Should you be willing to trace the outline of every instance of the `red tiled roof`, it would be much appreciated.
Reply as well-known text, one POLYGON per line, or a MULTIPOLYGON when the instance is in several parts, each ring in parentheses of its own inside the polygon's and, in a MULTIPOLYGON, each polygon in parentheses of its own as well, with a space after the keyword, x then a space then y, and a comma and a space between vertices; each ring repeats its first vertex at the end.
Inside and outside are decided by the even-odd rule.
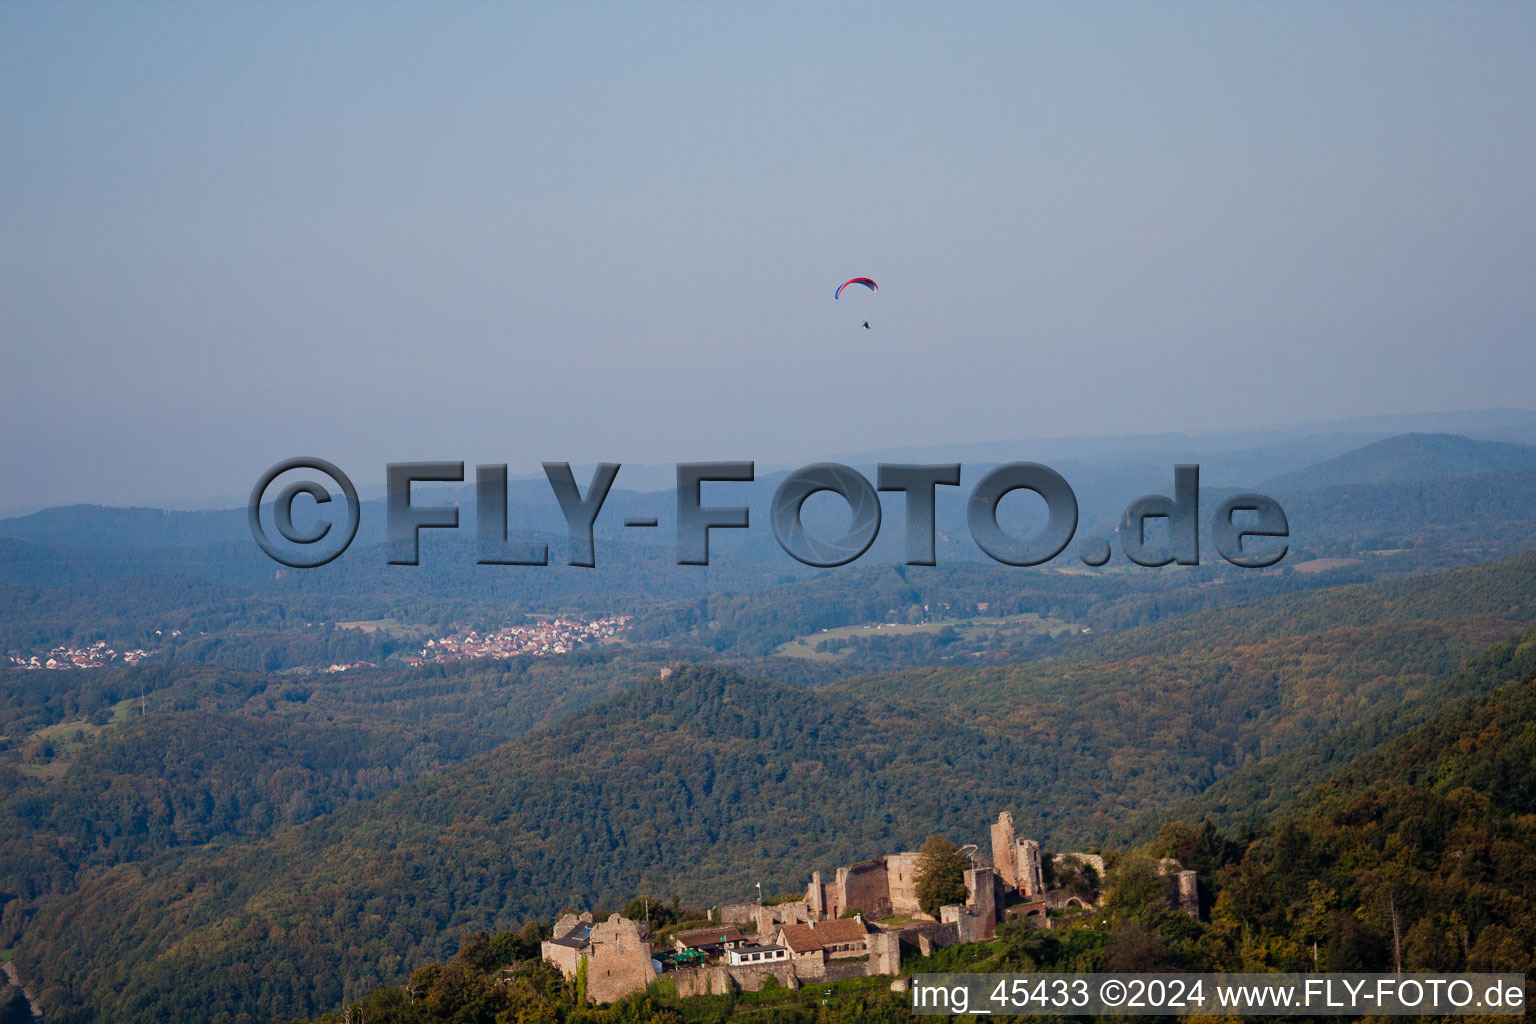
POLYGON ((806 924, 783 925, 781 929, 782 943, 797 953, 811 952, 832 945, 842 945, 867 941, 868 930, 860 919, 839 919, 806 924))
POLYGON ((715 944, 725 941, 732 942, 740 942, 746 939, 735 926, 721 926, 719 927, 695 929, 677 933, 675 938, 686 947, 697 947, 715 944))

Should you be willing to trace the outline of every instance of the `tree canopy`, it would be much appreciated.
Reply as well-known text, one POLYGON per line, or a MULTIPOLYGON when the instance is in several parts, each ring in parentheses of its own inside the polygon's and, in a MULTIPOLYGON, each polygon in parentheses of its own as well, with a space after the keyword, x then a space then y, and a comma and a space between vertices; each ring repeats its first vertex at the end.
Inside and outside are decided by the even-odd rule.
POLYGON ((955 844, 942 835, 934 834, 927 839, 920 850, 915 886, 919 904, 924 913, 938 918, 940 908, 946 905, 964 903, 967 895, 964 873, 970 866, 969 860, 955 844))

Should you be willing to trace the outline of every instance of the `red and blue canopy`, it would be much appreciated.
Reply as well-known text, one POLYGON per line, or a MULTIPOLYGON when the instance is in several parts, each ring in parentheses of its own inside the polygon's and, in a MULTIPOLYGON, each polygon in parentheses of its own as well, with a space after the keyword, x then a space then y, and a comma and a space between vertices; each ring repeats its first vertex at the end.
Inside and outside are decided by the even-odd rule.
POLYGON ((873 292, 878 292, 878 287, 875 281, 866 277, 855 277, 847 281, 838 288, 835 294, 835 299, 840 298, 841 292, 849 286, 855 284, 864 286, 873 292))

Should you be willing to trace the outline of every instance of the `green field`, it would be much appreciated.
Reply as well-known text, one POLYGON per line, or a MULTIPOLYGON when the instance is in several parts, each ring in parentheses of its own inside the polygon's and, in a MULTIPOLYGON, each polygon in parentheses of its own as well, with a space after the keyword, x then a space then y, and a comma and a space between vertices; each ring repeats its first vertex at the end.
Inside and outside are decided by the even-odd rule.
POLYGON ((103 729, 122 725, 130 715, 137 713, 138 697, 122 699, 110 707, 110 718, 103 725, 84 719, 61 722, 35 730, 25 742, 35 750, 45 743, 52 746, 52 756, 17 764, 16 769, 25 776, 45 780, 57 779, 65 774, 73 762, 73 758, 94 741, 103 729))
POLYGON ((1063 632, 1077 633, 1081 627, 1062 620, 1041 617, 1033 612, 1008 617, 935 620, 918 624, 890 623, 858 625, 828 629, 798 637, 774 649, 773 655, 820 660, 834 660, 843 656, 843 652, 834 649, 856 638, 894 637, 927 633, 936 634, 947 628, 956 631, 961 643, 993 642, 1009 635, 1052 635, 1063 632), (829 644, 834 650, 817 650, 822 644, 829 644))
POLYGON ((137 697, 120 700, 110 708, 110 720, 100 726, 89 720, 76 720, 57 723, 34 731, 27 739, 31 740, 51 740, 55 745, 57 754, 65 756, 77 752, 90 742, 103 728, 120 725, 135 711, 139 701, 137 697))
POLYGON ((380 632, 391 637, 405 637, 426 632, 426 627, 414 624, 405 623, 393 618, 382 618, 378 619, 345 621, 335 623, 338 630, 358 630, 365 633, 380 632))

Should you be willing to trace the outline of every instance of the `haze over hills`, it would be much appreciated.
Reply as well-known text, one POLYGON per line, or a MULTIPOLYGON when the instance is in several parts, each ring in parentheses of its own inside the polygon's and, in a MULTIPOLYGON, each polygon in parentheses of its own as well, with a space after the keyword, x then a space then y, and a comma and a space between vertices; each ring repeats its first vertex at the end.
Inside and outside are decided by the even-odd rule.
MULTIPOLYGON (((1225 486, 1244 486, 1324 460, 1381 439, 1401 433, 1453 433, 1481 439, 1536 444, 1536 412, 1515 407, 1480 410, 1390 414, 1282 424, 1250 429, 1205 432, 1022 438, 983 442, 962 442, 814 453, 793 462, 754 451, 727 453, 724 457, 756 459, 761 476, 781 474, 809 462, 831 460, 853 465, 871 465, 879 461, 997 463, 1020 460, 1107 466, 1133 464, 1162 467, 1177 461, 1199 461, 1210 470, 1212 481, 1225 486)), ((147 495, 131 505, 175 511, 213 511, 241 508, 247 495, 243 492, 223 495, 147 495)), ((642 493, 669 491, 675 484, 675 465, 626 462, 619 486, 642 493)), ((383 496, 383 465, 349 468, 365 502, 383 496)), ((563 459, 559 451, 507 452, 506 457, 529 456, 527 464, 511 466, 512 482, 544 480, 534 460, 563 459)), ((67 502, 0 505, 0 521, 25 517, 39 511, 76 504, 101 505, 86 498, 67 502)), ((575 466, 578 480, 589 479, 593 464, 581 462, 575 466)), ((262 467, 251 467, 252 482, 262 467)), ((454 452, 443 452, 445 458, 460 457, 454 452)), ((83 487, 71 489, 85 497, 83 487)))
MULTIPOLYGON (((472 488, 425 488, 417 501, 461 505, 459 531, 422 531, 423 566, 407 571, 385 564, 383 500, 364 501, 359 535, 348 555, 321 570, 289 574, 273 564, 251 543, 245 509, 186 511, 69 506, 0 521, 0 602, 13 605, 0 647, 22 655, 70 638, 56 612, 66 607, 79 625, 123 624, 109 639, 169 625, 205 630, 232 617, 186 613, 201 606, 241 607, 250 596, 289 606, 300 621, 398 619, 407 578, 416 593, 441 599, 429 621, 445 624, 487 604, 523 610, 593 609, 630 610, 650 599, 694 598, 724 591, 754 591, 820 576, 782 552, 767 528, 769 499, 782 474, 767 473, 752 485, 724 485, 706 501, 748 503, 755 529, 713 531, 709 569, 681 569, 674 564, 675 501, 672 493, 614 489, 596 526, 598 570, 564 568, 566 526, 544 479, 513 480, 509 485, 510 537, 548 547, 552 565, 545 569, 474 566, 475 505, 472 488), (630 516, 654 516, 660 528, 637 534, 621 525, 630 516)), ((1336 454, 1360 433, 1307 434, 1302 426, 1209 439, 1147 437, 1061 443, 1057 454, 1083 460, 1057 463, 1079 495, 1081 537, 1109 536, 1124 505, 1141 494, 1171 491, 1171 466, 1154 460, 1188 458, 1191 443, 1206 446, 1216 463, 1203 465, 1203 506, 1210 510, 1224 494, 1217 480, 1246 485, 1275 468, 1286 470, 1262 486, 1284 492, 1293 525, 1288 566, 1356 567, 1364 576, 1437 568, 1508 555, 1526 546, 1525 511, 1536 498, 1536 449, 1440 434, 1390 437, 1336 454), (1237 444, 1264 439, 1268 447, 1240 448, 1237 444)), ((964 487, 937 489, 937 551, 941 565, 990 564, 968 534, 964 487)), ((882 499, 888 524, 859 565, 892 564, 902 561, 902 498, 887 493, 882 499)), ((1524 422, 1518 409, 1408 419, 1491 429, 1524 422)), ((1040 528, 1043 516, 1025 497, 1001 511, 1006 527, 1022 535, 1040 528)), ((884 454, 894 457, 1019 457, 1010 445, 998 444, 950 450, 884 454)), ((810 528, 835 532, 847 513, 812 501, 805 509, 810 528)), ((1330 425, 1364 431, 1397 423, 1388 417, 1330 425)), ((989 467, 983 462, 965 464, 968 485, 989 467)))
MULTIPOLYGON (((291 572, 271 562, 250 539, 244 510, 182 512, 73 506, 0 523, 0 653, 28 658, 61 643, 98 640, 162 650, 162 656, 251 668, 329 665, 325 649, 340 649, 324 623, 391 620, 406 630, 340 645, 370 661, 396 656, 430 636, 470 624, 490 628, 530 614, 640 613, 645 639, 755 657, 817 629, 917 615, 926 620, 947 618, 923 605, 972 616, 981 605, 1029 610, 1007 596, 1011 590, 1099 630, 1270 593, 1456 566, 1510 555, 1530 546, 1529 510, 1536 505, 1536 469, 1485 470, 1491 463, 1517 464, 1530 449, 1432 435, 1441 458, 1419 458, 1424 438, 1405 434, 1301 471, 1292 480, 1354 478, 1348 483, 1291 491, 1283 498, 1293 529, 1278 575, 1229 571, 1204 541, 1205 566, 1174 574, 1107 569, 1083 575, 1071 551, 1039 570, 993 564, 978 549, 965 523, 965 486, 938 491, 937 569, 902 568, 898 588, 876 607, 867 599, 888 589, 884 581, 860 596, 863 580, 883 581, 902 558, 902 497, 887 494, 887 527, 858 564, 833 570, 810 570, 781 551, 766 524, 773 479, 737 486, 707 501, 748 501, 754 528, 713 532, 710 567, 678 567, 672 537, 676 506, 671 495, 614 491, 597 523, 597 569, 565 567, 566 539, 557 504, 544 480, 512 483, 512 537, 549 546, 547 567, 476 566, 473 501, 463 489, 423 497, 435 503, 456 492, 465 506, 459 531, 422 531, 420 567, 390 566, 382 545, 382 504, 365 502, 360 536, 344 557, 321 569, 291 572), (662 527, 637 538, 622 526, 625 516, 654 514, 662 527), (1424 465, 1454 475, 1417 480, 1413 467, 1424 465), (174 645, 163 639, 174 628, 184 637, 174 645)), ((1109 531, 1089 518, 1091 506, 1116 511, 1138 494, 1170 490, 1169 468, 1075 468, 1066 472, 1081 493, 1083 537, 1109 531)), ((807 515, 813 529, 832 528, 838 513, 824 510, 807 515)), ((1025 510, 1006 525, 1022 534, 1035 527, 1025 498, 1025 510)), ((1206 488, 1201 501, 1207 513, 1225 492, 1206 488)), ((784 667, 799 678, 809 662, 784 667)), ((947 657, 930 643, 929 662, 947 657)))
MULTIPOLYGON (((1274 440, 1258 448, 1216 447, 1202 467, 1202 487, 1218 493, 1227 488, 1299 492, 1340 485, 1464 478, 1488 472, 1536 469, 1536 448, 1447 434, 1406 434, 1376 439, 1357 448, 1364 434, 1331 434, 1274 440)), ((0 520, 0 536, 55 547, 104 548, 162 548, 250 542, 245 508, 185 510, 70 505, 0 520)), ((1171 488, 1172 463, 1199 457, 1199 446, 1180 446, 1181 437, 1109 439, 1091 446, 1062 443, 1055 467, 1072 483, 1085 518, 1084 530, 1115 520, 1122 506, 1142 494, 1171 488)), ((675 494, 670 490, 643 493, 623 483, 629 475, 622 469, 619 485, 611 490, 596 524, 597 539, 670 548, 667 536, 675 527, 675 494), (662 529, 638 540, 621 525, 629 516, 654 516, 662 529)), ((966 475, 960 488, 938 487, 936 497, 941 535, 965 533, 965 490, 999 461, 1045 457, 1002 443, 862 454, 849 459, 873 475, 874 461, 894 458, 963 460, 966 475)), ((555 560, 559 560, 566 525, 543 477, 511 480, 508 487, 508 522, 513 538, 545 534, 556 540, 555 560)), ((717 532, 711 541, 733 556, 777 561, 790 572, 796 565, 761 530, 717 532)), ((756 523, 765 524, 769 497, 787 471, 763 469, 754 484, 723 484, 717 501, 746 502, 756 523)), ((476 503, 473 485, 414 487, 417 505, 453 504, 460 507, 460 535, 475 530, 476 503)), ((384 501, 378 498, 363 501, 358 546, 384 542, 384 501)), ((900 547, 885 530, 869 558, 899 560, 900 547)), ((844 515, 816 511, 813 503, 807 506, 808 523, 835 525, 844 515)), ((954 545, 948 555, 978 558, 973 546, 954 545)), ((886 516, 900 516, 900 500, 885 495, 886 516)), ((583 487, 589 475, 578 469, 577 482, 583 487)), ((424 543, 432 543, 435 531, 424 531, 424 543)))
MULTIPOLYGON (((1536 411, 1510 408, 1369 416, 1218 432, 1041 438, 897 447, 818 455, 794 464, 757 459, 759 479, 775 481, 800 464, 828 460, 870 467, 879 462, 960 462, 980 467, 1021 460, 1090 468, 1114 468, 1121 472, 1136 466, 1166 476, 1175 462, 1200 461, 1208 484, 1243 488, 1305 468, 1396 435, 1414 433, 1456 434, 1474 438, 1536 444, 1536 411)), ((244 495, 226 497, 165 500, 134 507, 134 518, 120 517, 110 535, 99 532, 105 525, 93 510, 122 507, 84 503, 0 509, 0 536, 92 546, 107 544, 193 544, 245 536, 244 495), (152 510, 174 513, 156 522, 147 514, 152 510), (52 513, 38 520, 32 517, 38 512, 52 513), (180 513, 211 513, 182 517, 180 513)), ((540 515, 530 528, 553 529, 563 525, 556 512, 550 519, 547 488, 541 472, 517 473, 515 466, 510 485, 514 523, 529 511, 540 515)), ((625 463, 612 498, 619 501, 624 492, 669 496, 675 485, 675 466, 625 463)), ((418 486, 421 495, 446 494, 472 516, 474 504, 470 488, 418 486)), ((383 485, 358 474, 358 491, 366 504, 373 505, 382 497, 383 485)), ((578 463, 574 475, 584 485, 594 466, 578 463)), ((559 452, 540 452, 537 457, 559 459, 559 452)), ((731 456, 752 459, 756 452, 731 456)))

